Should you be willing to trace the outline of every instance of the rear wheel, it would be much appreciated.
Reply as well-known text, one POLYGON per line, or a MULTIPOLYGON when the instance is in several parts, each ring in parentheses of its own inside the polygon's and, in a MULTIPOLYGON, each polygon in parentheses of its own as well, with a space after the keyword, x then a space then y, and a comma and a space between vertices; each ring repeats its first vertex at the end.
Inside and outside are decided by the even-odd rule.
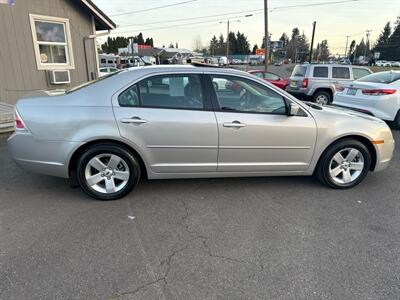
POLYGON ((314 102, 321 105, 327 105, 331 103, 332 102, 332 98, 330 94, 328 92, 324 91, 317 91, 313 96, 313 102, 314 102))
POLYGON ((78 161, 76 175, 80 187, 85 193, 94 198, 101 200, 113 200, 118 199, 128 194, 138 183, 140 176, 140 167, 137 159, 126 149, 112 144, 99 144, 91 147, 84 152, 78 161))
POLYGON ((391 127, 394 129, 395 129, 399 130, 400 128, 400 109, 397 113, 395 118, 394 121, 390 122, 391 127))
POLYGON ((371 165, 371 156, 366 146, 357 140, 350 139, 346 139, 338 142, 329 147, 320 159, 319 163, 316 170, 316 175, 319 181, 328 186, 337 189, 350 188, 355 186, 361 182, 366 177, 371 165))

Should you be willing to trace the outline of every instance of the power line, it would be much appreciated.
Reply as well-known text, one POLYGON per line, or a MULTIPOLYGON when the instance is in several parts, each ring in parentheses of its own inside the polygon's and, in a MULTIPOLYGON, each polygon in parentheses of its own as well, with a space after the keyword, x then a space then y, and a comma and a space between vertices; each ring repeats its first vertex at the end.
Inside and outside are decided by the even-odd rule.
POLYGON ((171 4, 155 7, 150 8, 141 10, 138 10, 126 12, 114 14, 109 15, 112 17, 121 16, 123 15, 134 14, 142 12, 145 12, 153 10, 159 9, 176 6, 185 4, 197 1, 198 0, 186 0, 188 1, 179 2, 171 4))
POLYGON ((308 7, 319 6, 335 4, 340 4, 360 1, 358 0, 346 0, 342 1, 324 2, 317 3, 296 5, 286 6, 276 7, 271 9, 270 11, 273 12, 274 10, 278 10, 291 8, 308 7))
POLYGON ((217 17, 224 16, 232 16, 230 17, 234 19, 235 15, 241 14, 240 15, 247 13, 260 12, 264 10, 262 9, 254 9, 256 10, 240 11, 228 13, 203 16, 193 17, 176 19, 163 21, 152 22, 148 23, 132 24, 127 24, 118 28, 123 28, 137 26, 141 26, 157 24, 172 23, 182 21, 186 21, 200 19, 204 19, 217 17))

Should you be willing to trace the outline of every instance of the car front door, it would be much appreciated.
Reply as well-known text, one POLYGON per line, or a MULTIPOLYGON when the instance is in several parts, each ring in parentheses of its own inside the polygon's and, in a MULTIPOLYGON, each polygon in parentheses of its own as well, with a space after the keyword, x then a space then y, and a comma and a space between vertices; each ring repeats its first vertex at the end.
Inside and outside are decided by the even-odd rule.
POLYGON ((210 81, 215 90, 213 99, 218 124, 219 138, 218 172, 271 172, 275 173, 294 172, 302 173, 308 168, 312 158, 316 140, 316 125, 314 119, 302 110, 299 116, 287 116, 287 100, 282 96, 268 87, 258 82, 245 78, 240 77, 210 74, 210 81))
POLYGON ((211 108, 210 98, 204 95, 202 75, 198 74, 171 74, 169 75, 159 75, 146 78, 115 95, 113 101, 115 118, 118 124, 121 135, 135 144, 144 153, 153 173, 196 173, 216 171, 217 167, 218 141, 218 133, 215 115, 211 108))

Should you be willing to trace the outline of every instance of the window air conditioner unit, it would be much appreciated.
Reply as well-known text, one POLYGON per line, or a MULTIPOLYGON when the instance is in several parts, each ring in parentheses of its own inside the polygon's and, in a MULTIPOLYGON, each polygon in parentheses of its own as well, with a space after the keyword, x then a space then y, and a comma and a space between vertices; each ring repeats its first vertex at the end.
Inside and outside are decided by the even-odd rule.
POLYGON ((61 84, 67 84, 71 82, 70 75, 70 71, 68 70, 51 70, 49 71, 50 83, 54 85, 61 84))

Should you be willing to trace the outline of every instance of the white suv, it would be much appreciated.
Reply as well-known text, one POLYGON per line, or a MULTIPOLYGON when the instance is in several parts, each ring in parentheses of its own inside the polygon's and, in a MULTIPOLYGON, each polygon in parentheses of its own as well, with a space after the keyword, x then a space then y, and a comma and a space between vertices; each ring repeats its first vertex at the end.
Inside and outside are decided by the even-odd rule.
POLYGON ((335 86, 344 84, 371 74, 373 72, 365 67, 360 66, 333 64, 302 64, 295 67, 290 78, 289 84, 286 89, 286 91, 300 99, 310 100, 322 105, 330 104, 332 102, 335 91, 335 86))

